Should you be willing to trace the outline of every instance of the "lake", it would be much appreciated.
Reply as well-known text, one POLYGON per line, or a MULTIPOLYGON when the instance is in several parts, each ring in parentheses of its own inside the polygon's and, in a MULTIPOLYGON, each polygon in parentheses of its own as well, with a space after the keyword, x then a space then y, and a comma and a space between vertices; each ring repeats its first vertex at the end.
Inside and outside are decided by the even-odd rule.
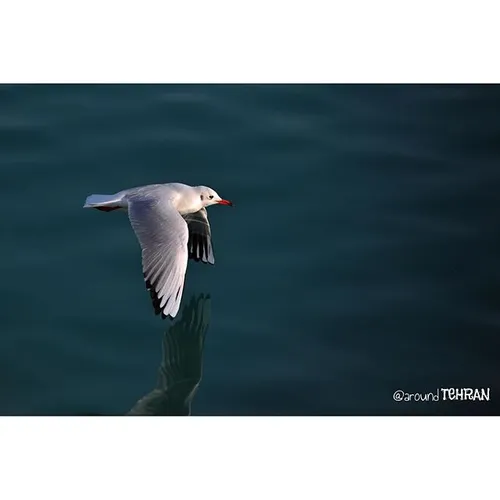
POLYGON ((128 413, 212 415, 485 415, 500 414, 499 322, 500 278, 500 87, 492 85, 5 85, 0 87, 0 189, 2 244, 0 251, 0 415, 123 415, 128 413), (215 253, 215 267, 190 261, 183 299, 184 313, 173 322, 156 317, 143 283, 139 246, 125 214, 82 209, 86 196, 93 193, 113 193, 129 187, 166 182, 209 185, 236 207, 209 207, 215 253), (490 388, 490 400, 393 401, 396 389, 409 394, 435 393, 443 388, 490 388))

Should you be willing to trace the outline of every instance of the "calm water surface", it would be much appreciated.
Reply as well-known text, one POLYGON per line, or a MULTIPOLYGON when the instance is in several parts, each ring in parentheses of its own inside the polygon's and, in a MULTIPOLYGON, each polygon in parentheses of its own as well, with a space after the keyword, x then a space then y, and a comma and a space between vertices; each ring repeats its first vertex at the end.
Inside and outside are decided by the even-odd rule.
POLYGON ((0 248, 0 415, 140 414, 139 399, 158 397, 148 412, 205 415, 481 414, 500 413, 499 325, 500 88, 493 86, 157 86, 26 85, 0 87, 0 191, 2 244, 0 248), (237 206, 209 208, 214 239, 216 266, 190 262, 183 305, 210 295, 202 313, 190 310, 174 324, 156 318, 143 284, 139 248, 125 214, 82 210, 84 199, 90 193, 108 193, 143 184, 175 181, 210 185, 237 206), (441 387, 490 387, 491 402, 394 403, 393 391, 434 392, 441 387), (193 382, 181 396, 171 394, 186 377, 193 382))

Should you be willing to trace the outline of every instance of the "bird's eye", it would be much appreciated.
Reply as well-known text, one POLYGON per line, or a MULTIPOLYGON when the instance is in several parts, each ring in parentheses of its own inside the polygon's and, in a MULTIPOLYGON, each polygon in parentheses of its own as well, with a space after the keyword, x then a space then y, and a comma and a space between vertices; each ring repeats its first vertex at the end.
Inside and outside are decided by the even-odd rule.
POLYGON ((203 200, 204 198, 204 196, 202 195, 200 195, 200 199, 203 200))
POLYGON ((214 195, 210 195, 209 198, 209 199, 213 199, 214 197, 214 195))

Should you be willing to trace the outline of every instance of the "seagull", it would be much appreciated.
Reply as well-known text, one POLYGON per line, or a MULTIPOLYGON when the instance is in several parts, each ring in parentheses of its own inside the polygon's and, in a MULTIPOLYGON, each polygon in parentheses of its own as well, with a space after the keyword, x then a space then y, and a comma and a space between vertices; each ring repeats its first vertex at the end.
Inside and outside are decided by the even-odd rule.
POLYGON ((167 317, 174 318, 179 310, 183 291, 188 259, 213 265, 215 261, 206 207, 214 204, 233 206, 232 202, 221 198, 214 190, 206 186, 191 186, 180 183, 168 183, 143 186, 124 190, 112 195, 93 194, 87 197, 84 208, 92 208, 106 212, 117 210, 127 211, 130 222, 142 249, 142 267, 147 290, 149 290, 156 316, 160 314, 163 319, 167 317))

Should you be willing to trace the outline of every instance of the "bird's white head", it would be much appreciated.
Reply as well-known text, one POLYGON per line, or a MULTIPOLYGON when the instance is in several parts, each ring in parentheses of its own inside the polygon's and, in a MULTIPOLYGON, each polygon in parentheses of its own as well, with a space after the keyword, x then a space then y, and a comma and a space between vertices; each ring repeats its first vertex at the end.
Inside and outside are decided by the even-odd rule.
POLYGON ((198 189, 203 208, 209 206, 216 204, 224 205, 233 206, 232 202, 221 198, 216 191, 206 186, 198 186, 197 189, 198 189))

